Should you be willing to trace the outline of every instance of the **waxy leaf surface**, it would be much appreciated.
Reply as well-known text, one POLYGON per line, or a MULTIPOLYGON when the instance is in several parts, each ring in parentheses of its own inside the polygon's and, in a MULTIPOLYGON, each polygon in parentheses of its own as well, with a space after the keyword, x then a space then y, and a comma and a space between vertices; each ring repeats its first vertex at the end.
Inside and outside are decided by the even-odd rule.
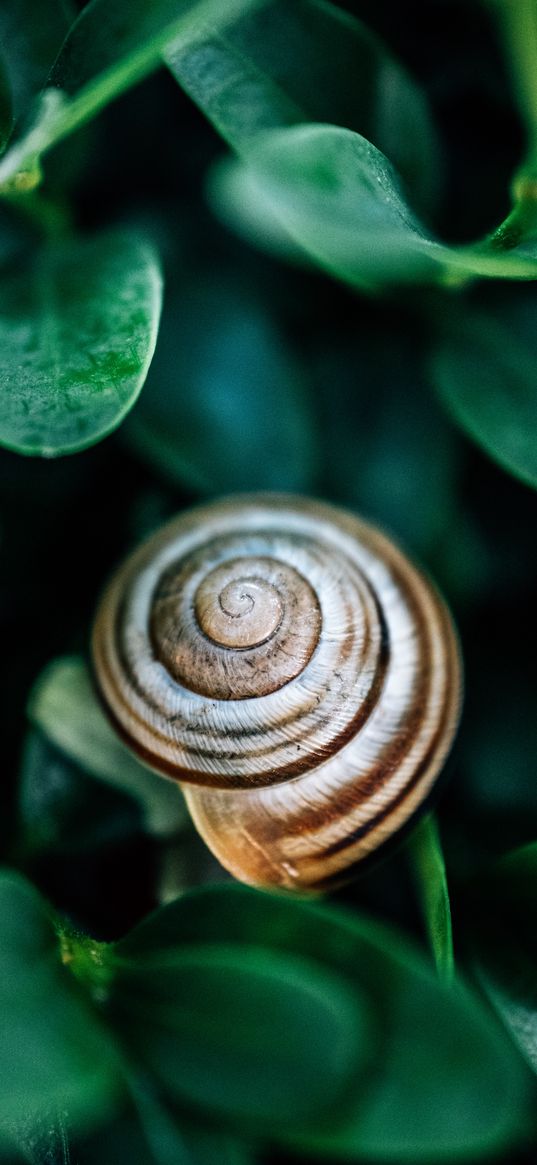
POLYGON ((85 241, 46 246, 22 269, 6 277, 0 285, 0 349, 2 353, 0 420, 0 443, 18 452, 48 456, 74 452, 93 444, 115 429, 132 406, 144 382, 154 350, 161 307, 162 287, 160 268, 153 250, 132 235, 110 234, 85 241))

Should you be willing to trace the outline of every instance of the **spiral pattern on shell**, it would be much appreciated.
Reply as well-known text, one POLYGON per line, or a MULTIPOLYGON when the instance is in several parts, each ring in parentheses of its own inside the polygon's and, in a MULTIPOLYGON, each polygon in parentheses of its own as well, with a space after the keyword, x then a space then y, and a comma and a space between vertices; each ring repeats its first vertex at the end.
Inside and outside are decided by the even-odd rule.
POLYGON ((394 834, 426 799, 451 745, 459 715, 461 672, 457 640, 447 608, 432 585, 385 535, 348 513, 319 502, 277 495, 250 495, 202 506, 171 522, 130 557, 111 582, 100 604, 93 636, 95 673, 106 708, 126 741, 149 766, 181 782, 197 828, 221 862, 239 878, 257 885, 325 887, 394 834))

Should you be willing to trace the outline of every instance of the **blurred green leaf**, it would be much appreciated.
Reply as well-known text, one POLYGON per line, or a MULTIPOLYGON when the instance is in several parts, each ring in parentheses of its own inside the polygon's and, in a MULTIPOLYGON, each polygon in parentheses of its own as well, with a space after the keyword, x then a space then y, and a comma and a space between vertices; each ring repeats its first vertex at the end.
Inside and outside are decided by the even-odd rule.
POLYGON ((13 118, 11 89, 8 75, 4 62, 0 57, 0 154, 3 152, 11 132, 13 118))
MULTIPOLYGON (((475 666, 465 738, 465 760, 469 789, 479 806, 479 814, 489 811, 497 812, 500 817, 510 812, 518 812, 530 827, 537 814, 537 788, 535 778, 535 768, 537 752, 537 721, 535 715, 535 691, 532 659, 528 656, 520 659, 520 648, 515 640, 511 654, 493 638, 489 644, 478 648, 482 663, 479 671, 475 666), (502 677, 499 683, 497 670, 498 650, 502 659, 502 677)), ((494 583, 499 572, 494 558, 490 565, 490 577, 494 583)))
POLYGON ((118 1061, 114 1046, 67 971, 61 966, 59 944, 44 906, 32 888, 17 875, 4 870, 0 875, 0 1009, 2 1016, 2 1036, 0 1042, 0 1119, 8 1123, 23 1118, 29 1113, 48 1115, 54 1108, 66 1110, 74 1121, 90 1124, 112 1111, 118 1095, 118 1061))
POLYGON ((513 851, 501 860, 482 880, 471 938, 475 953, 475 965, 479 980, 492 1003, 532 1068, 537 1071, 537 842, 513 851))
POLYGON ((290 350, 264 306, 248 286, 228 277, 218 279, 214 273, 210 280, 192 279, 178 296, 167 303, 155 362, 145 391, 126 431, 136 450, 172 480, 205 492, 259 489, 307 489, 312 486, 317 460, 317 435, 301 372, 290 350))
POLYGON ((8 191, 35 185, 39 182, 40 157, 50 148, 91 119, 110 102, 160 65, 162 52, 168 43, 191 34, 200 20, 214 20, 217 24, 231 21, 246 8, 261 0, 227 0, 224 11, 220 0, 156 0, 149 5, 143 0, 118 0, 112 5, 106 0, 91 0, 80 13, 64 43, 49 80, 49 85, 34 113, 34 120, 29 130, 15 142, 0 164, 0 187, 8 191))
POLYGON ((365 287, 387 282, 436 280, 444 254, 440 245, 425 237, 423 230, 404 202, 394 171, 383 155, 363 137, 348 130, 328 125, 307 125, 278 130, 266 135, 248 157, 249 181, 259 188, 262 199, 268 201, 293 239, 303 247, 306 253, 333 274, 355 285, 365 287))
POLYGON ((308 354, 314 391, 320 414, 322 438, 322 482, 329 496, 360 511, 401 539, 409 548, 431 561, 441 548, 459 555, 450 532, 452 520, 460 533, 458 434, 448 420, 425 379, 422 364, 423 337, 412 320, 402 314, 400 304, 392 314, 361 303, 351 339, 345 334, 311 340, 308 354))
POLYGON ((339 8, 321 0, 269 0, 224 30, 202 29, 194 38, 166 49, 165 59, 174 76, 234 149, 245 151, 260 132, 305 121, 333 122, 363 133, 390 157, 414 192, 419 205, 429 202, 438 169, 436 144, 426 100, 418 86, 367 27, 339 8))
MULTIPOLYGON (((234 949, 266 951, 268 959, 286 951, 346 979, 349 990, 357 991, 359 1002, 366 998, 374 1035, 373 1060, 363 1078, 354 1081, 337 1114, 312 1116, 307 1133, 293 1139, 294 1146, 335 1157, 367 1156, 393 1161, 415 1161, 417 1157, 450 1159, 490 1152, 524 1136, 528 1126, 528 1082, 521 1060, 482 1004, 459 981, 448 987, 440 983, 424 959, 402 939, 374 923, 336 909, 288 897, 264 894, 237 885, 194 893, 156 912, 116 946, 116 957, 153 967, 191 944, 224 942, 234 949)), ((151 979, 148 973, 146 991, 151 994, 151 979)))
POLYGON ((151 773, 132 756, 118 738, 98 703, 88 670, 83 658, 65 657, 52 662, 41 675, 31 693, 28 710, 29 719, 62 751, 88 772, 133 797, 141 806, 149 832, 157 834, 170 834, 179 830, 188 817, 180 789, 176 782, 165 780, 151 773))
POLYGON ((31 731, 25 739, 19 778, 19 812, 24 850, 30 854, 41 853, 50 858, 52 852, 80 853, 94 846, 101 852, 105 845, 117 847, 128 835, 141 834, 143 826, 139 806, 132 797, 119 792, 103 780, 95 781, 53 744, 39 731, 31 731))
POLYGON ((248 243, 281 259, 306 268, 311 266, 310 261, 302 248, 292 239, 275 212, 269 199, 263 197, 263 192, 251 177, 248 168, 234 155, 223 155, 208 170, 205 183, 205 195, 210 208, 219 220, 248 243))
POLYGON ((360 135, 333 125, 301 125, 275 130, 259 138, 248 155, 250 201, 257 188, 264 208, 269 203, 287 232, 323 269, 355 286, 372 289, 384 284, 411 283, 456 283, 475 275, 529 280, 537 275, 537 250, 535 243, 501 251, 485 243, 470 247, 448 247, 430 236, 405 202, 396 173, 384 155, 360 135))
POLYGON ((444 982, 451 983, 454 975, 454 962, 450 902, 444 858, 436 819, 434 815, 429 815, 420 822, 412 834, 409 843, 410 856, 413 865, 424 918, 438 972, 444 982))
POLYGON ((161 276, 158 261, 152 250, 132 235, 108 234, 101 237, 43 248, 25 268, 5 278, 0 287, 0 345, 2 352, 2 403, 0 407, 0 443, 21 453, 48 456, 74 452, 95 443, 117 427, 134 402, 144 381, 155 345, 161 306, 161 276))
POLYGON ((127 1108, 119 1118, 74 1144, 72 1160, 77 1165, 164 1165, 253 1165, 254 1159, 246 1142, 234 1139, 227 1131, 214 1127, 204 1128, 194 1125, 190 1119, 165 1107, 160 1096, 155 1094, 147 1077, 144 1081, 144 1098, 139 1087, 136 1098, 137 1112, 127 1108))
POLYGON ((532 486, 537 487, 537 394, 535 372, 537 356, 537 339, 535 331, 535 315, 537 299, 532 290, 518 289, 508 297, 504 295, 476 304, 471 300, 447 311, 438 312, 438 339, 434 341, 430 361, 431 377, 443 402, 462 428, 493 458, 510 472, 532 486))
POLYGON ((152 1158, 157 1165, 251 1165, 252 1158, 246 1143, 237 1140, 224 1131, 197 1126, 167 1108, 161 1098, 149 1085, 145 1077, 143 1082, 131 1080, 131 1090, 145 1138, 152 1151, 152 1158))
POLYGON ((43 87, 73 18, 75 9, 68 0, 10 0, 2 0, 0 7, 0 41, 13 104, 13 117, 18 120, 27 113, 31 102, 43 87))
POLYGON ((257 1124, 272 1132, 274 1127, 300 1129, 321 1112, 327 1113, 348 1086, 350 1074, 363 1067, 370 1050, 370 1027, 360 995, 350 990, 341 976, 294 955, 214 940, 209 933, 201 946, 178 941, 174 950, 162 955, 113 960, 108 1012, 132 1057, 159 1080, 166 1093, 178 1100, 253 1127, 257 1124))

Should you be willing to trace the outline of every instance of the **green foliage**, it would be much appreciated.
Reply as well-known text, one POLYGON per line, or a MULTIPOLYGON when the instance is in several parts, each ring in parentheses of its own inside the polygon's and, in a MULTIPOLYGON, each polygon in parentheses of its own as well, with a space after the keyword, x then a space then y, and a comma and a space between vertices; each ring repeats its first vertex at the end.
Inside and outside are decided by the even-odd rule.
POLYGON ((529 1119, 529 1086, 521 1061, 478 1000, 460 983, 443 987, 420 956, 405 941, 376 924, 331 908, 232 886, 191 894, 151 916, 117 944, 107 946, 61 928, 56 935, 39 899, 22 880, 6 873, 2 879, 2 994, 7 1006, 7 1033, 3 1042, 3 1117, 15 1124, 29 1107, 38 1114, 63 1106, 70 1120, 99 1116, 127 1080, 147 1134, 164 1123, 173 1146, 174 1113, 206 1115, 234 1130, 335 1157, 360 1154, 385 1160, 446 1159, 490 1150, 521 1136, 529 1119), (105 1028, 114 1031, 122 1053, 115 1052, 105 1028), (40 1057, 34 1057, 34 1031, 39 1030, 40 1057))
POLYGON ((61 966, 57 941, 51 920, 36 893, 19 877, 9 872, 0 874, 0 997, 3 1020, 0 1047, 0 1069, 2 1080, 2 1094, 0 1100, 0 1121, 10 1123, 34 1114, 41 1117, 65 1107, 73 1117, 86 1123, 101 1119, 111 1111, 119 1089, 117 1054, 110 1038, 66 969, 61 966))
MULTIPOLYGON (((370 1156, 388 1160, 411 1160, 419 1156, 452 1159, 455 1154, 471 1154, 500 1144, 525 1123, 523 1077, 508 1045, 478 1002, 459 982, 451 988, 443 987, 412 948, 374 923, 330 909, 285 897, 265 895, 236 886, 192 895, 169 906, 141 924, 115 948, 116 974, 110 1002, 122 1009, 132 963, 147 970, 145 994, 139 988, 129 1026, 132 1040, 136 1016, 152 1005, 159 1016, 162 977, 181 951, 206 943, 206 957, 219 965, 218 943, 245 956, 248 950, 300 955, 313 985, 326 978, 322 997, 337 1009, 348 1005, 338 991, 355 993, 359 1016, 365 999, 372 1028, 369 1041, 347 1020, 348 1048, 341 1052, 340 1070, 347 1075, 347 1091, 340 1091, 337 1116, 319 1108, 294 1144, 333 1156, 370 1156)), ((248 1011, 242 1023, 242 1008, 235 1013, 237 1049, 248 1039, 248 1011)), ((232 1111, 236 1079, 227 1073, 217 1086, 227 1090, 227 1104, 232 1111)), ((271 1055, 292 1055, 285 1034, 288 1022, 281 1013, 280 1050, 271 1055)), ((150 1030, 146 1021, 142 1023, 140 1043, 145 1061, 150 1053, 150 1030)), ((260 1043, 258 1050, 260 1066, 270 1054, 269 1045, 260 1043)), ((334 1102, 337 1080, 331 1067, 333 1092, 325 1091, 325 1100, 334 1102)), ((318 1050, 325 1065, 329 1065, 329 1047, 318 1050)), ((271 1135, 287 1136, 286 1129, 274 1124, 271 1135)), ((281 1012, 273 1009, 275 1029, 281 1012)), ((260 1040, 265 1028, 258 1019, 260 1040)), ((172 1087, 169 1069, 165 1086, 172 1087)), ((273 1121, 282 1115, 274 1110, 273 1121)))
POLYGON ((0 152, 2 152, 9 137, 11 131, 12 119, 12 108, 11 93, 9 84, 9 80, 4 63, 0 59, 0 152))
POLYGON ((537 276, 537 256, 533 243, 524 243, 510 250, 500 251, 487 242, 475 247, 447 247, 428 234, 404 200, 396 174, 386 157, 362 136, 334 125, 310 125, 275 131, 258 140, 248 158, 249 184, 260 191, 262 205, 266 202, 294 240, 327 271, 358 287, 365 288, 400 283, 447 283, 474 276, 532 279, 537 276))
POLYGON ((208 29, 185 44, 173 44, 164 55, 169 69, 234 150, 247 154, 256 137, 264 131, 303 122, 332 121, 359 131, 388 153, 420 200, 427 205, 431 198, 438 147, 425 97, 408 74, 367 27, 336 6, 321 0, 296 0, 291 6, 283 0, 269 0, 223 30, 208 29), (385 95, 390 94, 389 112, 385 105, 385 95))
POLYGON ((2 56, 2 65, 5 72, 10 111, 9 127, 11 131, 11 119, 20 120, 28 114, 32 103, 44 85, 60 46, 75 15, 75 8, 68 0, 43 0, 39 9, 39 19, 36 19, 34 0, 4 0, 0 12, 0 41, 2 56))
POLYGON ((209 1110, 213 1114, 271 1132, 283 1127, 298 1130, 330 1113, 353 1072, 363 1069, 371 1036, 365 1002, 355 996, 338 977, 296 957, 216 939, 212 943, 180 945, 153 958, 117 962, 109 1008, 133 1058, 155 1077, 171 1098, 209 1110))
POLYGON ((537 395, 535 389, 535 359, 536 343, 534 319, 537 302, 532 289, 508 297, 495 297, 475 304, 471 301, 442 314, 440 322, 440 338, 431 355, 431 377, 448 409, 465 430, 496 460, 512 473, 534 487, 537 483, 537 446, 534 438, 537 428, 537 395))
POLYGON ((154 348, 161 304, 161 279, 157 257, 149 247, 126 235, 109 235, 89 241, 52 245, 38 252, 26 267, 7 277, 0 290, 0 344, 3 355, 4 388, 0 414, 0 443, 21 453, 49 456, 78 451, 99 440, 119 424, 140 392, 154 348))
POLYGON ((534 1151, 537 1044, 535 685, 531 650, 537 577, 534 491, 537 481, 535 293, 528 283, 537 277, 537 3, 475 5, 417 0, 402 12, 387 0, 117 0, 3 0, 0 11, 0 360, 0 616, 7 683, 3 709, 2 854, 42 887, 50 907, 18 872, 0 874, 0 1161, 92 1165, 252 1165, 259 1160, 454 1161, 534 1151), (425 561, 456 609, 467 666, 467 711, 439 819, 425 817, 404 846, 342 892, 346 908, 220 884, 225 876, 190 833, 178 787, 153 775, 124 750, 97 703, 83 653, 96 596, 121 553, 161 521, 202 494, 262 488, 313 492, 351 506, 391 530, 425 561), (21 743, 25 708, 32 728, 21 743))
POLYGON ((31 187, 40 181, 40 159, 52 147, 83 125, 114 99, 157 67, 166 45, 190 34, 200 20, 215 18, 229 20, 252 0, 230 0, 223 18, 218 0, 184 0, 178 5, 176 0, 161 0, 150 8, 141 0, 134 6, 126 0, 112 9, 104 0, 92 0, 72 26, 51 73, 50 86, 44 90, 31 129, 17 140, 0 165, 0 187, 9 192, 31 187))
POLYGON ((128 435, 136 450, 165 474, 202 492, 245 490, 253 488, 307 490, 313 483, 317 450, 317 434, 300 367, 264 307, 234 278, 215 279, 215 274, 203 281, 189 280, 188 285, 168 301, 157 357, 145 392, 129 424, 128 435))
POLYGON ((533 843, 506 855, 478 886, 479 921, 474 937, 475 966, 481 984, 533 1070, 537 1073, 537 937, 535 927, 535 900, 537 881, 537 844, 533 843))

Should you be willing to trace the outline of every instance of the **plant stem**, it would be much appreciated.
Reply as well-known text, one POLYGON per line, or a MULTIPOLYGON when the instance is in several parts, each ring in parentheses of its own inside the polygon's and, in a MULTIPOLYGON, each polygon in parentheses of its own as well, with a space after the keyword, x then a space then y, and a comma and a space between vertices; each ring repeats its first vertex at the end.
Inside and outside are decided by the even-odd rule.
POLYGON ((447 984, 453 981, 454 965, 451 914, 444 860, 435 814, 431 814, 420 821, 410 840, 410 855, 423 917, 436 967, 439 977, 447 984))

